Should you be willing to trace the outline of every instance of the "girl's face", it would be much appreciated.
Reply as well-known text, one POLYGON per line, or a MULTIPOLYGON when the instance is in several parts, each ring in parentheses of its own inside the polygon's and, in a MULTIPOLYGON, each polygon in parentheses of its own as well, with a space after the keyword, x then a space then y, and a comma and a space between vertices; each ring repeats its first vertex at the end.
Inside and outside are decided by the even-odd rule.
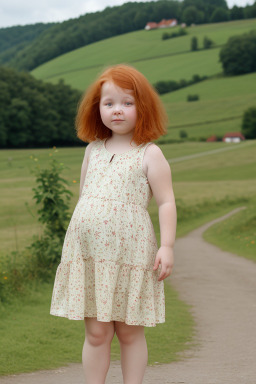
POLYGON ((136 109, 135 100, 133 96, 133 90, 123 89, 114 84, 113 82, 107 81, 102 85, 101 92, 101 97, 99 106, 100 108, 100 113, 103 124, 115 133, 120 134, 126 134, 132 132, 135 128, 137 117, 137 113, 136 109))

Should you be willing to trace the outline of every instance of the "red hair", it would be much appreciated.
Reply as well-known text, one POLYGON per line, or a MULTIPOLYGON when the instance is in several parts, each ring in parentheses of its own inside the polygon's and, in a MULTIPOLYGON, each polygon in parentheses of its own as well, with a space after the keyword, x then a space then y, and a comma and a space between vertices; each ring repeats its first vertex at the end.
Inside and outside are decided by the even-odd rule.
POLYGON ((106 81, 110 81, 121 88, 133 90, 137 112, 137 120, 132 140, 138 145, 154 140, 167 133, 166 127, 167 125, 167 115, 160 99, 157 93, 145 77, 141 73, 131 66, 122 64, 112 66, 107 68, 89 88, 84 95, 81 100, 76 118, 76 128, 78 138, 85 142, 89 142, 100 139, 111 137, 112 133, 110 129, 105 126, 102 121, 100 115, 99 106, 101 95, 101 87, 106 81))

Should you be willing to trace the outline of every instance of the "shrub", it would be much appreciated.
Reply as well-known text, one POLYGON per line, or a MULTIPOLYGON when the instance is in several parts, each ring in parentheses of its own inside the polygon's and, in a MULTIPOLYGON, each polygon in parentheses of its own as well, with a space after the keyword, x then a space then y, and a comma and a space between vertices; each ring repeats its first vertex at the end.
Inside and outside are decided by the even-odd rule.
POLYGON ((248 139, 255 139, 256 137, 256 107, 251 107, 245 111, 243 115, 242 124, 242 134, 248 139))
POLYGON ((59 175, 66 166, 52 158, 49 169, 42 169, 38 166, 30 172, 36 174, 36 180, 37 186, 33 188, 34 194, 34 198, 38 207, 38 219, 44 226, 44 232, 42 236, 34 236, 32 243, 21 252, 15 251, 5 258, 1 258, 0 289, 0 302, 9 301, 13 295, 20 295, 27 292, 27 284, 32 282, 47 281, 51 278, 54 272, 54 268, 60 260, 64 237, 66 232, 66 226, 69 219, 69 204, 70 199, 73 194, 65 187, 69 183, 59 175))
POLYGON ((186 131, 184 130, 180 130, 179 133, 180 138, 187 138, 188 135, 186 131))
POLYGON ((195 51, 198 50, 198 41, 197 37, 192 37, 191 40, 191 51, 195 51))
POLYGON ((187 30, 184 29, 186 28, 180 28, 179 30, 171 33, 165 32, 162 34, 162 40, 164 40, 177 37, 186 35, 188 34, 187 30))
POLYGON ((239 36, 235 36, 231 37, 228 41, 222 48, 219 55, 220 60, 222 63, 223 70, 226 75, 238 75, 242 74, 249 73, 256 71, 256 31, 254 30, 239 36))
POLYGON ((187 96, 187 100, 188 102, 192 101, 196 101, 199 100, 199 95, 195 94, 196 95, 189 95, 187 96))
POLYGON ((211 48, 214 43, 213 41, 206 36, 205 36, 203 40, 203 45, 204 49, 208 49, 211 48))
POLYGON ((201 78, 198 74, 194 74, 192 78, 193 79, 189 80, 182 79, 178 82, 173 80, 167 81, 160 81, 154 84, 155 89, 156 89, 159 94, 163 94, 165 93, 172 92, 178 89, 183 88, 190 85, 204 80, 207 79, 207 76, 202 76, 201 78))

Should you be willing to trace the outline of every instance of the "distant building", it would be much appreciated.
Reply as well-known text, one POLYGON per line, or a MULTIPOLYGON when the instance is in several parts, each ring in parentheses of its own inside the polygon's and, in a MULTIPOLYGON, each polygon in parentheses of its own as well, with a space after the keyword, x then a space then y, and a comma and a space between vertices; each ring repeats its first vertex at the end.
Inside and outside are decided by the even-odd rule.
POLYGON ((148 22, 146 26, 145 27, 146 30, 149 30, 158 28, 158 24, 155 22, 148 22))
POLYGON ((209 142, 216 142, 217 140, 217 136, 215 135, 210 136, 209 139, 208 137, 206 141, 209 142))
POLYGON ((170 19, 168 20, 164 19, 158 23, 154 22, 148 22, 146 26, 145 25, 145 30, 148 30, 160 28, 166 28, 176 26, 178 23, 176 19, 170 19))
POLYGON ((245 138, 240 132, 230 132, 228 133, 227 133, 223 136, 222 141, 227 142, 227 143, 230 142, 239 142, 246 139, 245 138))

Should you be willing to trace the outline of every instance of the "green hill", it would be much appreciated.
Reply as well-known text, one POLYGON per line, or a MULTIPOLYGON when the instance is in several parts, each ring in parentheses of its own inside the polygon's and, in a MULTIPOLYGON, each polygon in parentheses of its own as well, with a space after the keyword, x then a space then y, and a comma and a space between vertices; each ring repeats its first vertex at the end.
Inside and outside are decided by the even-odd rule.
POLYGON ((32 74, 38 78, 55 83, 61 78, 73 87, 82 90, 86 89, 102 69, 108 65, 123 62, 132 64, 144 74, 152 84, 161 80, 172 80, 189 79, 195 74, 211 76, 211 78, 205 81, 162 96, 169 116, 170 122, 168 133, 165 139, 178 138, 180 129, 184 128, 190 138, 208 137, 213 134, 222 135, 229 131, 240 131, 241 122, 243 111, 249 107, 255 105, 256 93, 254 85, 256 74, 252 74, 228 78, 222 76, 222 68, 219 59, 220 47, 225 44, 230 36, 237 35, 252 30, 255 26, 255 19, 202 25, 188 28, 189 35, 167 40, 161 40, 162 30, 134 32, 102 41, 79 49, 59 57, 35 69, 32 74), (215 47, 207 50, 202 49, 204 35, 215 41, 215 47), (192 36, 197 36, 200 50, 194 52, 190 52, 190 41, 192 36), (188 103, 186 99, 188 94, 199 94, 200 101, 188 103))
POLYGON ((221 67, 218 54, 221 46, 226 43, 229 37, 237 34, 241 34, 255 28, 255 19, 250 19, 230 22, 200 25, 187 28, 189 35, 167 40, 161 40, 163 30, 157 30, 147 31, 143 30, 130 33, 107 39, 73 51, 61 56, 42 65, 33 70, 31 74, 40 79, 55 82, 62 78, 69 84, 75 88, 83 90, 89 85, 101 69, 107 65, 123 62, 130 63, 143 72, 152 83, 161 80, 187 78, 196 73, 203 75, 213 75, 221 72, 221 67), (197 36, 199 43, 199 48, 202 48, 203 40, 205 34, 215 42, 217 48, 195 52, 190 52, 190 41, 192 36, 197 36))

